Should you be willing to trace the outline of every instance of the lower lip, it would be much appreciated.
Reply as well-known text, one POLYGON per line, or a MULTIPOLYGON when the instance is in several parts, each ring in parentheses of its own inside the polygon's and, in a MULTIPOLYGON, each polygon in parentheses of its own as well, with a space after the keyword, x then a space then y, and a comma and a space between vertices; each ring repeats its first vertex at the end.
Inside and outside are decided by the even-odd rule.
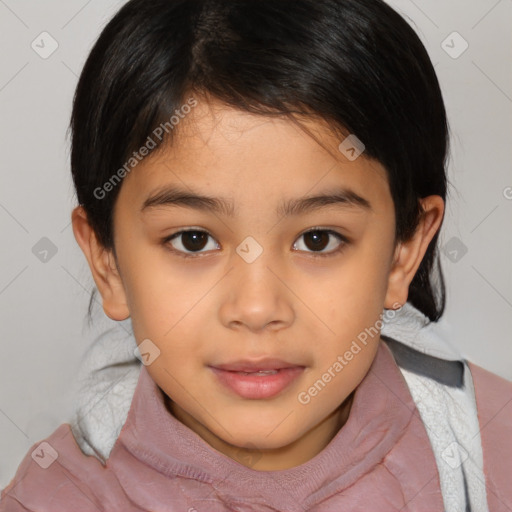
POLYGON ((214 367, 210 367, 221 383, 235 393, 243 398, 250 399, 264 399, 274 397, 290 385, 298 376, 302 374, 304 367, 291 367, 278 370, 276 374, 260 375, 248 375, 236 372, 223 370, 214 367))

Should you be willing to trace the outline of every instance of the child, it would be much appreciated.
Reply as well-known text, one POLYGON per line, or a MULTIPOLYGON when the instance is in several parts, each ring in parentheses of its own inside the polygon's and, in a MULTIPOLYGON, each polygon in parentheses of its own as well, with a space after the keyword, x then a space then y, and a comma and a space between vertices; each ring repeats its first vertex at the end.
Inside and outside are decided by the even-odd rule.
POLYGON ((79 204, 72 212, 73 232, 89 263, 107 317, 120 322, 129 318, 143 363, 125 422, 106 460, 82 452, 67 422, 29 451, 2 495, 0 511, 306 511, 395 511, 512 510, 511 472, 512 384, 468 362, 417 350, 402 340, 381 335, 382 319, 406 311, 433 324, 443 315, 445 296, 441 270, 436 284, 437 240, 444 216, 448 131, 442 95, 430 59, 416 34, 396 12, 380 0, 130 0, 104 29, 86 62, 77 87, 72 114, 72 172, 79 204))

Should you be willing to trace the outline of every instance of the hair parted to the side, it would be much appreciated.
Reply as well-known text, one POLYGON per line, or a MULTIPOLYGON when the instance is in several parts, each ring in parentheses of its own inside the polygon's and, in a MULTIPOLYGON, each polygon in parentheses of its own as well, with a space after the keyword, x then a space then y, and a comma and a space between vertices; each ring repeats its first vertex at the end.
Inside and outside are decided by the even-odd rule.
MULTIPOLYGON (((76 88, 71 119, 71 170, 78 200, 103 246, 114 251, 112 212, 122 183, 100 197, 97 192, 145 142, 156 127, 163 124, 192 97, 213 98, 240 110, 267 116, 284 116, 293 121, 303 115, 324 120, 341 137, 353 132, 365 145, 364 157, 376 159, 385 167, 395 208, 396 222, 395 243, 408 240, 415 232, 421 213, 419 199, 431 195, 440 195, 446 203, 447 187, 446 169, 449 139, 445 108, 438 80, 426 49, 407 21, 382 0, 137 0, 129 0, 117 13, 103 30, 87 58, 76 88)), ((441 318, 445 307, 445 285, 438 252, 438 231, 431 241, 423 260, 410 286, 408 301, 434 322, 441 318)), ((179 124, 157 142, 154 152, 169 144, 179 133, 179 124)), ((90 317, 93 293, 89 307, 90 317)))

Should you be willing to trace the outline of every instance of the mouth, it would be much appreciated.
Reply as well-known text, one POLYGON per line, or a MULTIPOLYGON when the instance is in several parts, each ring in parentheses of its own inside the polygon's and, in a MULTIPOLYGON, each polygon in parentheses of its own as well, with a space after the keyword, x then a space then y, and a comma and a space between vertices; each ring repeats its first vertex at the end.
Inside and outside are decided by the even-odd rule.
POLYGON ((250 399, 265 399, 272 398, 284 391, 287 388, 303 373, 305 366, 299 365, 276 359, 266 359, 258 361, 240 361, 224 364, 218 364, 209 366, 215 376, 220 384, 231 392, 243 398, 250 399))

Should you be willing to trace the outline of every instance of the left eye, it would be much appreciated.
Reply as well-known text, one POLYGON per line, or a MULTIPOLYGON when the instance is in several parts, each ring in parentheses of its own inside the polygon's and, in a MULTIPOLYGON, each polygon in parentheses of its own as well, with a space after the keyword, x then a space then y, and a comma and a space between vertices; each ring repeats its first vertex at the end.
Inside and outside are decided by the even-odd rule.
MULTIPOLYGON (((294 249, 299 251, 312 252, 314 256, 329 256, 338 252, 349 242, 345 237, 333 230, 315 228, 300 235, 299 239, 304 238, 306 243, 303 244, 307 249, 297 248, 298 242, 294 243, 294 249), (331 249, 326 251, 325 249, 331 249)), ((181 256, 188 257, 220 247, 214 243, 213 246, 208 248, 208 238, 214 239, 208 232, 201 230, 184 230, 171 235, 163 240, 164 244, 170 244, 173 251, 180 253, 181 256)))
POLYGON ((299 239, 303 236, 306 242, 304 245, 308 248, 312 250, 315 256, 328 256, 341 250, 347 242, 347 239, 340 234, 332 230, 320 229, 316 228, 303 233, 299 239), (334 250, 323 251, 327 247, 325 246, 333 248, 332 237, 336 238, 338 242, 338 248, 334 242, 334 250))

